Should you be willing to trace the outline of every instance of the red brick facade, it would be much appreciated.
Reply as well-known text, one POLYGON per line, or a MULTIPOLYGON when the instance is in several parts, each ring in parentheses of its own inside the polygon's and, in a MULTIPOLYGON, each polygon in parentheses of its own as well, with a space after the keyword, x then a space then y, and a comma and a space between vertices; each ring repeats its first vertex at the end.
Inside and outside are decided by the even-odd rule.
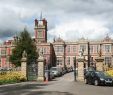
MULTIPOLYGON (((102 40, 98 40, 98 41, 93 40, 93 41, 82 38, 76 41, 72 42, 68 42, 63 40, 59 37, 58 39, 54 39, 54 41, 53 43, 47 42, 47 23, 46 19, 39 20, 35 19, 35 29, 34 27, 35 40, 38 52, 41 48, 43 51, 43 53, 46 60, 46 65, 48 68, 55 65, 63 67, 66 66, 68 67, 73 66, 74 61, 74 57, 78 58, 79 57, 79 53, 81 49, 84 49, 84 55, 87 60, 88 58, 88 44, 89 42, 90 51, 90 55, 91 59, 90 62, 92 63, 96 63, 95 58, 98 57, 99 54, 98 54, 101 49, 102 53, 102 57, 104 57, 104 64, 106 64, 110 66, 113 66, 113 40, 107 36, 102 40)), ((12 48, 14 47, 13 45, 13 41, 10 40, 4 43, 5 44, 0 45, 0 67, 8 67, 12 66, 10 62, 9 61, 9 57, 11 54, 12 48)))

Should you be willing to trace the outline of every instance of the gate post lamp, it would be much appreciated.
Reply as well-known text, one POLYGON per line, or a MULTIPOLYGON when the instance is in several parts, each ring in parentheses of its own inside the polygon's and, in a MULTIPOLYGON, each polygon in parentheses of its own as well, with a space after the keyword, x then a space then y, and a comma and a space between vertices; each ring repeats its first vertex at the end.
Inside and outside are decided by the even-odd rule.
POLYGON ((78 81, 76 79, 76 57, 74 57, 74 81, 78 81))

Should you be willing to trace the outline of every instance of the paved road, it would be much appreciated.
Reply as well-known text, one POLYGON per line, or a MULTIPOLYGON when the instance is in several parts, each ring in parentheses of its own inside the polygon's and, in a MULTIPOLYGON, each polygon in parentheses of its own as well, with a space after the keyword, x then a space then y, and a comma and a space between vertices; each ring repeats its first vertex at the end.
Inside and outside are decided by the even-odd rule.
POLYGON ((99 86, 87 85, 82 82, 74 82, 73 79, 73 73, 69 73, 59 78, 57 78, 53 81, 46 83, 30 82, 19 83, 15 84, 0 86, 0 95, 113 95, 113 87, 99 86))

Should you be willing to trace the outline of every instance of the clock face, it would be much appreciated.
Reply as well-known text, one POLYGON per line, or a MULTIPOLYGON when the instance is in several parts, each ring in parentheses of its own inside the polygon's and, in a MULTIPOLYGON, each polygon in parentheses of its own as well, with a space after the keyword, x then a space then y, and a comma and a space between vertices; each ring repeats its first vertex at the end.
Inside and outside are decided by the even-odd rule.
POLYGON ((43 22, 41 21, 39 21, 39 25, 43 25, 43 22))

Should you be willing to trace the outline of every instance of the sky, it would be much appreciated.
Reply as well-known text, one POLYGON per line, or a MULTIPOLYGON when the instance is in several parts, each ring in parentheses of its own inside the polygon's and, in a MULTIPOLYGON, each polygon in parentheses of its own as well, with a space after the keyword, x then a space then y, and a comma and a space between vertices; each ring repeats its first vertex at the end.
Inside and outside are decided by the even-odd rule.
POLYGON ((113 37, 113 0, 0 0, 0 43, 9 39, 12 39, 14 35, 18 35, 26 26, 27 29, 30 33, 33 38, 34 34, 34 19, 40 19, 40 14, 42 13, 43 18, 46 18, 48 22, 48 41, 52 41, 54 39, 52 38, 57 38, 60 36, 62 39, 72 41, 83 37, 89 39, 102 39, 108 34, 112 39, 113 37))

